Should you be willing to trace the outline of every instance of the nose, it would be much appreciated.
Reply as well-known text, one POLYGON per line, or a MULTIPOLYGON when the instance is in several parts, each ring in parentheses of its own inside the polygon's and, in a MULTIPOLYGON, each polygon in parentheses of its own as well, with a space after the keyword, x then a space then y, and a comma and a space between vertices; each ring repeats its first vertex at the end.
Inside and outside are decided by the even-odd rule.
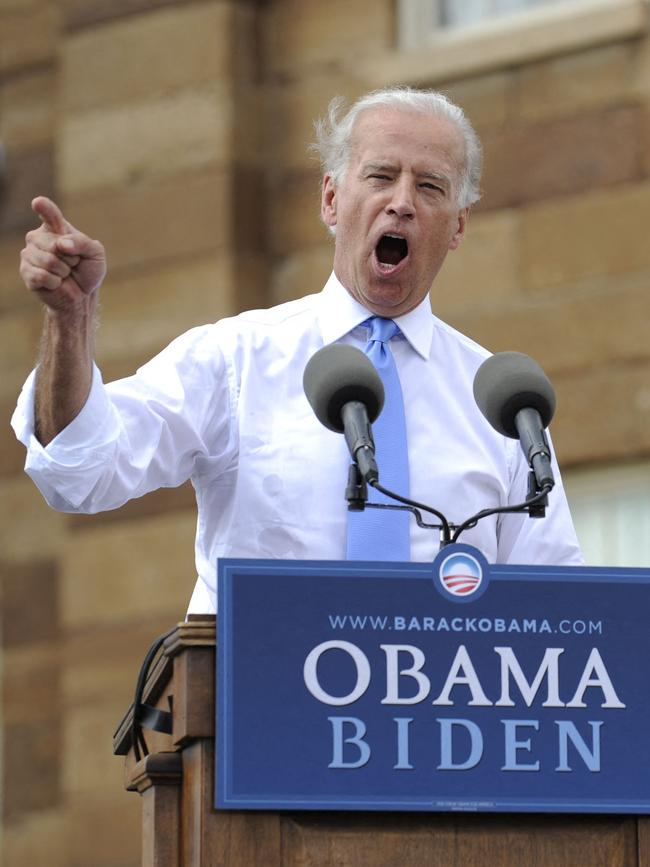
POLYGON ((405 178, 391 186, 391 198, 386 207, 386 212, 390 215, 408 219, 413 217, 415 213, 415 207, 412 187, 407 178, 405 178))

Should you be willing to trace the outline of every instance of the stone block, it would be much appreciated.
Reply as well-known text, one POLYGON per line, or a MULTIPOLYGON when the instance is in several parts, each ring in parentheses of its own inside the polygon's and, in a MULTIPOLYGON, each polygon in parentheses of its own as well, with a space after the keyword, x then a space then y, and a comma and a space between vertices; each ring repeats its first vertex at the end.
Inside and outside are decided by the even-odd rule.
MULTIPOLYGON (((141 820, 142 802, 137 794, 124 791, 123 781, 116 790, 113 784, 105 787, 98 777, 96 790, 93 795, 82 793, 68 800, 66 806, 66 817, 67 829, 66 844, 68 855, 66 867, 89 867, 89 853, 92 853, 91 867, 141 867, 141 820)), ((117 764, 121 764, 121 759, 113 758, 117 764)))
POLYGON ((83 29, 105 24, 127 17, 149 12, 166 7, 181 5, 195 1, 193 0, 61 0, 64 16, 66 31, 75 32, 83 29))
POLYGON ((70 867, 66 839, 67 830, 63 808, 54 808, 47 810, 40 810, 21 817, 18 821, 8 824, 3 830, 3 864, 7 867, 25 867, 25 865, 35 865, 46 864, 50 867, 70 867))
POLYGON ((232 254, 244 259, 253 256, 260 259, 260 251, 264 250, 267 221, 267 206, 265 197, 260 193, 265 187, 265 176, 262 170, 253 166, 240 165, 236 163, 231 166, 230 184, 231 190, 230 206, 232 254))
MULTIPOLYGON (((237 256, 234 266, 234 283, 236 291, 234 302, 237 312, 268 307, 273 303, 270 297, 269 283, 270 277, 270 263, 265 254, 260 256, 259 251, 242 252, 242 254, 237 256)), ((262 249, 266 252, 264 243, 262 249)))
POLYGON ((635 44, 633 55, 634 83, 633 91, 635 96, 642 101, 647 101, 650 94, 650 39, 646 38, 635 44))
MULTIPOLYGON (((42 561, 49 562, 59 554, 66 529, 66 518, 49 507, 32 481, 26 475, 22 474, 4 479, 0 483, 0 538, 4 560, 10 569, 15 569, 18 576, 18 585, 24 585, 25 593, 34 593, 34 598, 40 598, 36 591, 39 583, 43 581, 37 568, 36 577, 28 579, 31 561, 36 560, 35 567, 42 561), (21 577, 21 571, 27 569, 27 574, 21 577)), ((56 609, 48 604, 44 607, 53 614, 56 609)))
POLYGON ((442 84, 437 88, 461 107, 480 136, 504 128, 514 120, 512 100, 514 85, 514 74, 508 70, 442 84))
POLYGON ((93 111, 72 112, 63 119, 58 142, 58 162, 60 187, 68 194, 86 194, 96 188, 156 182, 159 177, 185 171, 198 170, 228 161, 231 145, 233 118, 226 87, 216 85, 202 89, 180 91, 141 103, 132 102, 116 107, 101 106, 93 111))
MULTIPOLYGON (((40 724, 45 727, 50 724, 52 718, 60 716, 61 708, 60 694, 62 670, 60 656, 60 642, 56 639, 49 640, 46 634, 40 640, 32 635, 30 643, 20 642, 4 641, 2 698, 3 702, 3 724, 13 726, 18 730, 23 723, 40 724)), ((46 625, 45 634, 55 631, 46 625)), ((31 603, 34 607, 37 603, 32 599, 31 603)))
POLYGON ((320 291, 327 280, 332 270, 333 258, 333 239, 329 242, 325 236, 323 245, 300 250, 280 261, 273 271, 271 283, 271 304, 278 304, 320 291))
POLYGON ((315 141, 314 122, 319 118, 326 115, 330 101, 337 96, 345 97, 347 107, 360 95, 358 85, 351 79, 330 71, 325 74, 316 72, 308 77, 287 84, 283 82, 269 85, 264 103, 265 111, 265 133, 269 140, 271 165, 286 170, 311 171, 317 178, 319 164, 317 155, 310 150, 310 145, 315 141))
MULTIPOLYGON (((25 242, 23 231, 14 233, 8 233, 0 238, 0 316, 18 308, 33 307, 35 300, 25 287, 19 274, 20 254, 25 242)), ((33 226, 37 224, 38 220, 34 218, 33 226)))
POLYGON ((517 127, 509 127, 500 133, 486 136, 484 140, 484 198, 478 208, 504 208, 596 189, 642 178, 643 112, 638 106, 618 106, 590 113, 517 127))
POLYGON ((11 821, 24 814, 57 806, 61 801, 60 768, 61 734, 59 717, 53 713, 49 720, 23 721, 18 725, 4 724, 3 790, 5 794, 3 801, 3 812, 6 821, 11 821))
POLYGON ((54 67, 46 67, 9 78, 0 84, 0 136, 5 147, 14 150, 42 148, 49 145, 53 138, 55 126, 55 103, 56 83, 54 67))
POLYGON ((23 3, 4 3, 0 10, 0 31, 3 37, 0 43, 0 74, 13 73, 21 69, 51 62, 55 59, 60 40, 61 15, 59 5, 42 0, 27 0, 23 3))
POLYGON ((650 247, 647 242, 646 228, 650 219, 650 185, 646 183, 637 185, 622 185, 577 196, 535 205, 523 210, 521 216, 521 261, 522 287, 529 292, 565 291, 566 286, 605 277, 621 277, 650 267, 650 247))
POLYGON ((175 622, 184 616, 195 583, 194 546, 196 519, 194 509, 184 512, 133 522, 116 524, 73 534, 66 542, 61 568, 61 617, 66 627, 73 628, 106 625, 119 621, 129 621, 152 616, 164 616, 175 622))
POLYGON ((391 47, 394 28, 394 9, 391 3, 374 0, 358 0, 353 5, 346 0, 331 0, 326 4, 313 0, 287 0, 287 2, 271 4, 267 9, 263 30, 268 68, 271 74, 301 76, 312 67, 328 65, 353 57, 357 58, 391 47))
MULTIPOLYGON (((96 110, 100 106, 106 110, 131 104, 139 105, 155 98, 168 97, 176 91, 225 84, 230 80, 232 56, 231 26, 233 4, 228 2, 206 2, 165 6, 148 0, 137 8, 123 11, 143 13, 125 15, 109 23, 76 32, 65 41, 62 54, 61 83, 62 106, 69 117, 96 110)), ((103 5, 120 8, 120 1, 110 0, 105 4, 80 0, 76 5, 98 12, 103 5)), ((137 0, 121 0, 121 6, 138 5, 137 0)))
MULTIPOLYGON (((532 355, 552 377, 569 371, 588 370, 601 364, 632 365, 637 360, 650 358, 650 345, 647 339, 647 322, 650 317, 650 297, 647 292, 650 270, 625 278, 577 287, 565 287, 565 292, 511 304, 475 310, 469 309, 453 317, 455 325, 492 351, 515 350, 532 355)), ((562 407, 562 412, 570 411, 570 407, 562 407)))
POLYGON ((3 372, 0 388, 0 400, 11 403, 16 400, 22 384, 33 367, 37 354, 41 331, 42 315, 37 305, 4 316, 0 320, 0 368, 3 372))
POLYGON ((52 148, 49 144, 32 150, 8 150, 6 157, 6 176, 2 189, 2 196, 0 200, 0 235, 11 233, 25 232, 34 226, 34 215, 30 206, 31 200, 37 195, 54 196, 54 165, 52 148))
POLYGON ((641 139, 643 173, 646 178, 650 176, 650 91, 647 96, 647 100, 643 109, 643 125, 641 139))
POLYGON ((228 156, 239 165, 256 167, 260 172, 266 172, 269 162, 269 145, 264 127, 264 93, 257 87, 243 85, 235 89, 231 96, 231 106, 230 110, 231 122, 229 130, 228 156))
POLYGON ((327 230, 320 218, 320 182, 317 170, 308 172, 287 173, 273 179, 269 194, 269 243, 272 253, 279 256, 290 254, 301 248, 320 245, 328 235, 327 230))
POLYGON ((602 366, 557 377, 555 384, 563 406, 570 407, 570 411, 559 414, 552 427, 555 444, 559 456, 567 465, 639 459, 649 457, 650 451, 650 363, 602 366))
POLYGON ((62 724, 63 731, 61 787, 67 800, 72 796, 91 796, 99 790, 99 780, 103 789, 117 797, 123 787, 123 759, 114 756, 110 748, 113 733, 122 715, 128 706, 106 695, 102 700, 92 705, 66 709, 62 724))
POLYGON ((0 401, 0 418, 5 419, 6 423, 0 435, 0 480, 12 480, 16 477, 22 477, 25 460, 25 449, 16 439, 8 423, 13 413, 18 395, 18 390, 0 401))
POLYGON ((430 292, 433 312, 444 319, 459 310, 486 311, 490 313, 495 307, 500 308, 519 294, 518 255, 518 235, 519 217, 516 211, 506 210, 474 215, 470 217, 466 234, 459 248, 449 253, 441 271, 436 278, 430 292))
POLYGON ((61 649, 61 705, 66 711, 92 707, 109 700, 112 706, 104 716, 114 730, 125 712, 131 704, 140 667, 148 649, 157 637, 170 629, 184 617, 170 617, 166 612, 140 618, 138 621, 116 621, 100 628, 96 626, 76 628, 67 631, 61 649))
POLYGON ((626 103, 634 93, 636 64, 635 42, 621 42, 523 65, 517 70, 513 90, 514 109, 517 116, 526 121, 535 122, 564 116, 579 115, 593 110, 626 103))
MULTIPOLYGON (((58 571, 56 561, 44 559, 38 540, 38 525, 32 525, 32 545, 34 558, 31 562, 21 563, 11 562, 5 555, 0 563, 0 574, 2 581, 2 609, 0 613, 0 622, 2 626, 2 643, 4 648, 57 639, 59 632, 58 597, 58 571)), ((11 501, 15 510, 20 506, 16 501, 11 501)), ((3 537, 3 549, 6 541, 3 537)))
POLYGON ((70 220, 85 232, 102 240, 108 252, 109 268, 141 267, 155 262, 215 251, 232 243, 230 214, 231 188, 229 175, 224 171, 213 170, 187 173, 159 179, 152 184, 136 184, 123 188, 110 188, 94 192, 92 196, 81 193, 65 196, 63 206, 70 220))

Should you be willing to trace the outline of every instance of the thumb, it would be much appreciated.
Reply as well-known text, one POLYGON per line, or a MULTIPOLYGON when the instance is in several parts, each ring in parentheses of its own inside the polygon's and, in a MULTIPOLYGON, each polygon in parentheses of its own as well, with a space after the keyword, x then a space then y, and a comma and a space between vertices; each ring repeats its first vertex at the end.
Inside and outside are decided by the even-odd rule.
POLYGON ((72 225, 64 218, 63 214, 57 205, 51 200, 43 196, 34 199, 31 204, 33 210, 41 220, 45 229, 54 234, 63 234, 68 233, 73 230, 72 225))

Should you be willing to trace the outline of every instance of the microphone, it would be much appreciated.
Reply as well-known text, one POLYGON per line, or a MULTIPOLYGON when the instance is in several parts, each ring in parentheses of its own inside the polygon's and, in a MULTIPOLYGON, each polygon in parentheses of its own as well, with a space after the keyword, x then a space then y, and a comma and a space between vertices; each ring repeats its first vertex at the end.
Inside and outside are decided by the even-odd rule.
POLYGON ((487 359, 476 372, 473 388, 476 403, 488 422, 502 435, 519 440, 525 456, 534 473, 539 490, 553 487, 555 482, 551 465, 551 454, 544 430, 549 425, 555 410, 555 395, 552 384, 540 366, 530 356, 517 352, 500 352, 487 359))
POLYGON ((333 344, 318 350, 306 365, 303 378, 303 387, 308 400, 316 416, 323 425, 332 431, 344 434, 351 455, 365 481, 371 484, 378 481, 379 475, 374 453, 375 449, 371 426, 383 408, 384 390, 380 377, 370 359, 359 349, 347 345, 333 344))

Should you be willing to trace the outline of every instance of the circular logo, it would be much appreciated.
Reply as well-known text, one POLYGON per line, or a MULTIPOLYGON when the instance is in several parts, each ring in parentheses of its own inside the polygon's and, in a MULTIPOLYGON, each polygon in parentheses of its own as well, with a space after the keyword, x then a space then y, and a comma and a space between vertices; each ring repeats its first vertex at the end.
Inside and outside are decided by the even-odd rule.
POLYGON ((469 553, 461 552, 451 554, 442 561, 439 570, 439 578, 446 591, 454 596, 466 598, 477 592, 481 585, 483 578, 483 570, 477 559, 469 553))

